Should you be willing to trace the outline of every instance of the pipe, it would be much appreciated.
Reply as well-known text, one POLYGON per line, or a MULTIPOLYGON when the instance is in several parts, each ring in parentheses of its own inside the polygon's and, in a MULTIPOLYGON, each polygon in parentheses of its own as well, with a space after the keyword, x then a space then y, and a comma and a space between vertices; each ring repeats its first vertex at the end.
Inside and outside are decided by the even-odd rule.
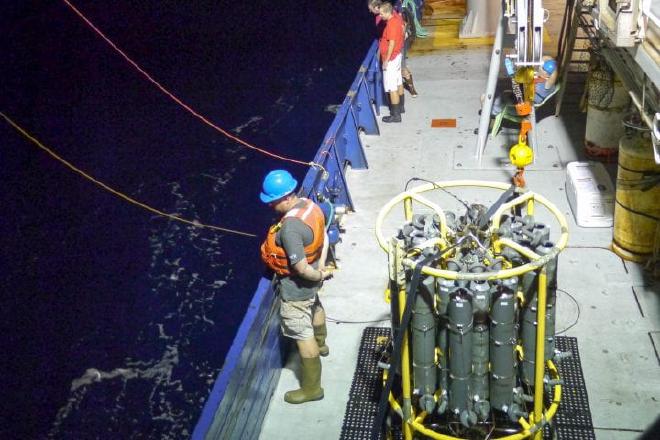
POLYGON ((521 311, 520 316, 520 337, 523 355, 520 376, 521 380, 530 387, 534 385, 535 372, 536 344, 536 339, 538 328, 538 322, 536 318, 538 310, 538 293, 537 288, 538 278, 538 274, 534 272, 530 272, 522 276, 521 289, 526 305, 521 311))
POLYGON ((499 246, 503 246, 508 247, 516 251, 531 260, 540 260, 541 256, 528 248, 510 239, 506 238, 499 238, 494 245, 495 247, 499 246))
POLYGON ((412 221, 413 214, 412 205, 412 198, 408 197, 404 199, 404 216, 406 221, 408 222, 412 221))
POLYGON ((418 407, 428 412, 432 412, 437 404, 434 396, 438 374, 436 368, 436 322, 433 312, 433 306, 436 295, 435 278, 427 276, 421 283, 416 296, 411 324, 413 350, 412 354, 413 372, 413 382, 415 389, 419 391, 418 407))
POLYGON ((532 216, 534 215, 535 206, 534 201, 534 199, 532 199, 527 202, 527 215, 532 216))
MULTIPOLYGON (((555 330, 556 302, 557 277, 558 263, 558 257, 548 262, 549 263, 545 266, 547 277, 546 306, 546 313, 545 334, 546 338, 545 355, 545 361, 550 360, 554 358, 555 342, 555 330)), ((542 255, 553 245, 546 241, 541 244, 536 248, 538 253, 542 255)))
POLYGON ((448 309, 449 323, 448 332, 449 398, 449 411, 460 417, 462 424, 468 428, 477 422, 476 415, 472 410, 471 404, 472 358, 472 343, 473 307, 469 293, 466 289, 460 288, 452 295, 448 309))
POLYGON ((652 119, 648 115, 645 110, 643 105, 636 93, 632 91, 629 91, 629 94, 634 104, 638 110, 642 119, 647 126, 652 130, 654 129, 654 125, 652 119))
POLYGON ((473 330, 472 355, 473 363, 472 386, 472 391, 474 402, 474 409, 481 421, 485 421, 490 414, 490 393, 488 372, 489 368, 489 329, 487 324, 483 323, 476 324, 473 330))
POLYGON ((515 308, 515 290, 518 286, 514 284, 501 289, 499 293, 495 298, 491 309, 490 320, 490 374, 491 378, 490 401, 493 408, 506 412, 511 405, 513 397, 513 390, 515 386, 515 347, 516 343, 515 308))
MULTIPOLYGON (((535 368, 534 389, 534 422, 539 422, 542 420, 543 400, 543 381, 545 362, 544 364, 545 327, 545 323, 547 283, 547 273, 544 266, 539 274, 538 283, 537 320, 535 368)), ((534 436, 534 440, 541 440, 543 435, 542 430, 539 430, 534 436)))
POLYGON ((504 26, 504 14, 499 21, 495 35, 493 46, 485 96, 481 111, 475 157, 480 165, 489 132, 488 127, 490 122, 491 114, 500 67, 503 40, 504 26))
MULTIPOLYGON (((401 379, 402 387, 403 409, 404 422, 410 420, 412 416, 410 368, 409 358, 408 331, 407 327, 400 330, 404 332, 402 341, 401 364, 401 379)), ((408 423, 404 423, 403 426, 403 436, 404 440, 412 440, 412 430, 408 423)), ((400 289, 399 294, 399 304, 406 304, 406 293, 405 289, 400 289)), ((404 307, 400 307, 400 321, 403 321, 404 307)))
POLYGON ((513 199, 508 202, 502 204, 495 212, 491 217, 493 220, 493 224, 491 230, 496 232, 499 230, 501 218, 504 211, 509 210, 514 207, 522 204, 529 201, 531 199, 533 199, 537 196, 534 192, 528 191, 513 199))
MULTIPOLYGON (((413 190, 402 193, 404 202, 404 214, 406 217, 406 221, 412 221, 412 199, 432 209, 439 218, 440 234, 442 239, 446 239, 447 229, 447 222, 445 213, 440 207, 440 206, 419 195, 413 190)), ((385 205, 388 206, 389 203, 385 205)))
MULTIPOLYGON (((403 414, 402 410, 400 406, 390 391, 389 397, 388 395, 388 400, 394 412, 398 415, 403 419, 403 414)), ((384 381, 386 380, 386 375, 384 374, 383 382, 384 381)))

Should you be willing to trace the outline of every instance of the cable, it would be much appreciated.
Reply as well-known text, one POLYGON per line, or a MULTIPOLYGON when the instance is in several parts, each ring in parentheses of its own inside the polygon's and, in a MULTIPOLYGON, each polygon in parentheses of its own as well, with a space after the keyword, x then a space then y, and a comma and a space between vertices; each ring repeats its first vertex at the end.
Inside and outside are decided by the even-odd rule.
POLYGON ((407 191, 408 190, 408 186, 411 182, 416 181, 421 181, 432 184, 434 187, 434 189, 439 189, 445 192, 454 198, 462 204, 465 208, 469 210, 470 208, 468 204, 464 201, 459 198, 454 194, 442 187, 438 186, 435 182, 422 178, 416 177, 412 177, 407 181, 404 189, 407 191))
POLYGON ((255 146, 231 134, 215 124, 178 98, 155 79, 134 61, 121 49, 112 41, 68 0, 61 0, 108 44, 150 82, 176 103, 207 125, 219 132, 228 138, 246 147, 257 151, 265 155, 278 159, 312 167, 317 167, 325 172, 325 170, 321 165, 314 162, 306 162, 276 154, 255 146))
POLYGON ((564 329, 555 333, 555 335, 558 335, 566 332, 575 326, 578 322, 580 318, 581 311, 579 303, 575 297, 568 292, 562 289, 557 288, 556 290, 564 293, 570 297, 573 301, 575 304, 577 308, 577 316, 574 322, 564 329))
POLYGON ((364 321, 353 321, 336 319, 326 315, 326 320, 338 324, 363 324, 378 323, 388 321, 390 321, 390 318, 386 318, 378 320, 364 321))
POLYGON ((185 219, 175 215, 166 213, 136 200, 125 194, 112 188, 83 171, 60 156, 31 135, 2 112, 0 112, 0 116, 6 120, 9 124, 26 138, 41 149, 73 171, 77 173, 109 192, 120 198, 155 214, 197 227, 206 228, 249 237, 256 237, 255 234, 240 231, 223 227, 205 224, 192 220, 185 219))
POLYGON ((421 278, 422 268, 427 264, 442 256, 437 254, 433 254, 426 257, 414 267, 410 283, 407 287, 406 302, 398 305, 404 309, 401 317, 399 330, 393 336, 393 348, 390 360, 390 369, 379 400, 378 408, 370 436, 370 440, 378 440, 385 427, 385 418, 388 404, 388 400, 396 374, 396 369, 400 367, 402 342, 411 318, 414 301, 421 278))
POLYGON ((576 245, 572 245, 570 246, 566 246, 565 249, 600 249, 612 252, 611 248, 603 246, 588 246, 576 245))

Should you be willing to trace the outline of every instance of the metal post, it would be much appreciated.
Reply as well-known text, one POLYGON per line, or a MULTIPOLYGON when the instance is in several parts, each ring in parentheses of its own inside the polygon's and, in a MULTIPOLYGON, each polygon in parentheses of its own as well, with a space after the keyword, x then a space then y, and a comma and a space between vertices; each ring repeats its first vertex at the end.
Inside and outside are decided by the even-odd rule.
MULTIPOLYGON (((535 363, 534 392, 534 423, 540 422, 543 415, 543 381, 545 366, 545 352, 544 348, 545 342, 546 298, 547 290, 547 274, 545 266, 541 270, 538 279, 537 323, 535 363)), ((534 440, 541 440, 543 436, 543 430, 541 429, 534 434, 534 440)))
POLYGON ((537 130, 536 109, 532 104, 532 109, 529 118, 532 126, 531 131, 531 140, 529 135, 528 138, 528 142, 531 144, 533 152, 533 163, 537 162, 537 157, 540 150, 539 146, 537 145, 538 141, 537 130))
MULTIPOLYGON (((492 108, 500 67, 501 56, 503 40, 504 22, 504 15, 502 12, 495 35, 485 96, 481 111, 478 134, 478 138, 475 155, 480 166, 489 131, 489 126, 492 108)), ((502 11, 505 11, 503 6, 502 11)))
MULTIPOLYGON (((413 429, 409 423, 412 419, 411 390, 410 372, 408 334, 408 328, 402 328, 399 330, 404 332, 402 341, 401 360, 401 371, 402 393, 403 403, 402 407, 403 411, 403 436, 404 440, 412 440, 413 429)), ((400 321, 403 321, 404 306, 406 303, 406 290, 404 288, 399 291, 400 317, 400 321)))
POLYGON ((409 222, 412 221, 413 214, 412 207, 412 198, 407 196, 404 200, 404 214, 405 220, 409 222))

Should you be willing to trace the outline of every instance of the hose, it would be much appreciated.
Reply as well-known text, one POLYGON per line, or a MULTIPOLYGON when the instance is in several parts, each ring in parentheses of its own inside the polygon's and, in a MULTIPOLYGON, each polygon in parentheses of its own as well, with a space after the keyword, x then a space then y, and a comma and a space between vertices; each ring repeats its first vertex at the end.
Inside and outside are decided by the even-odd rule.
POLYGON ((424 38, 428 37, 428 30, 424 29, 418 19, 417 14, 417 6, 414 1, 410 0, 402 0, 402 8, 410 7, 412 11, 412 15, 414 19, 415 33, 417 37, 424 38))
POLYGON ((419 264, 415 266, 410 284, 409 284, 404 311, 399 327, 399 329, 394 338, 392 355, 390 359, 390 368, 385 385, 380 397, 376 419, 372 429, 371 440, 378 440, 380 435, 384 428, 384 423, 390 394, 396 374, 394 370, 401 360, 401 356, 403 337, 406 333, 404 329, 408 328, 412 314, 412 310, 419 284, 423 267, 442 256, 436 252, 424 258, 419 264))

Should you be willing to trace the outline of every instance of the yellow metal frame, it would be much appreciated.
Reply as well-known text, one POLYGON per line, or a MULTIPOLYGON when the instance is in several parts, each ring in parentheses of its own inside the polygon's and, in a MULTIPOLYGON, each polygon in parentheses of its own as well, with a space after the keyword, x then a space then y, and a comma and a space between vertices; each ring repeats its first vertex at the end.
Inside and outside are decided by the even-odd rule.
MULTIPOLYGON (((553 387, 553 398, 549 407, 543 412, 543 390, 545 339, 545 318, 547 295, 547 275, 545 265, 565 247, 568 241, 568 226, 565 218, 553 204, 543 197, 528 190, 509 202, 504 204, 493 214, 490 232, 495 238, 493 245, 498 252, 503 246, 511 248, 533 261, 521 266, 490 273, 474 274, 437 269, 425 265, 422 269, 423 274, 451 280, 462 279, 488 280, 509 278, 539 269, 538 286, 534 396, 534 408, 528 419, 521 417, 518 421, 522 429, 518 433, 498 438, 498 440, 517 440, 532 437, 536 440, 542 439, 543 426, 555 416, 561 397, 561 385, 557 384, 553 387), (547 255, 541 256, 509 239, 498 236, 501 218, 505 212, 518 205, 525 204, 528 215, 534 214, 536 202, 542 204, 553 214, 560 226, 561 234, 560 239, 547 255)), ((413 213, 412 204, 413 200, 431 208, 439 216, 441 237, 433 243, 444 248, 447 242, 447 232, 446 217, 443 211, 438 205, 419 195, 419 193, 433 190, 439 187, 476 187, 507 190, 509 185, 497 182, 466 180, 439 182, 422 185, 400 194, 388 202, 379 212, 376 223, 376 236, 381 248, 390 254, 389 244, 380 231, 384 220, 396 204, 403 202, 405 219, 411 222, 413 213)), ((465 440, 460 438, 436 432, 422 425, 427 412, 421 412, 417 417, 411 404, 409 347, 406 328, 402 344, 401 368, 403 408, 390 392, 388 398, 390 405, 403 419, 403 440, 412 440, 414 433, 418 432, 430 438, 440 440, 465 440)), ((557 369, 552 361, 548 359, 547 366, 553 379, 560 379, 557 369)), ((406 289, 399 289, 399 304, 406 304, 406 289)), ((403 265, 413 268, 417 265, 412 259, 403 259, 403 265)))
MULTIPOLYGON (((493 245, 497 251, 506 246, 514 249, 532 260, 524 265, 495 272, 471 273, 451 271, 425 266, 421 269, 423 274, 451 280, 463 279, 468 280, 492 280, 509 278, 542 268, 549 261, 555 258, 568 242, 568 223, 560 210, 544 197, 531 191, 527 191, 509 202, 502 205, 492 216, 493 222, 490 230, 495 238, 493 245), (545 256, 539 256, 534 252, 498 235, 501 218, 504 212, 518 205, 525 204, 528 212, 534 212, 535 203, 539 203, 548 209, 560 225, 560 237, 555 246, 545 256)), ((444 211, 436 204, 418 194, 439 188, 462 187, 475 187, 505 190, 509 189, 510 185, 498 182, 470 180, 456 180, 458 181, 438 182, 421 185, 400 194, 393 198, 381 209, 377 217, 375 232, 378 243, 384 251, 388 252, 389 244, 382 232, 382 226, 384 221, 396 205, 403 202, 404 206, 404 214, 409 222, 412 218, 412 201, 416 201, 430 208, 439 216, 440 230, 440 243, 446 243, 447 233, 446 217, 444 211)), ((404 259, 403 265, 413 269, 417 263, 410 259, 404 259)))

